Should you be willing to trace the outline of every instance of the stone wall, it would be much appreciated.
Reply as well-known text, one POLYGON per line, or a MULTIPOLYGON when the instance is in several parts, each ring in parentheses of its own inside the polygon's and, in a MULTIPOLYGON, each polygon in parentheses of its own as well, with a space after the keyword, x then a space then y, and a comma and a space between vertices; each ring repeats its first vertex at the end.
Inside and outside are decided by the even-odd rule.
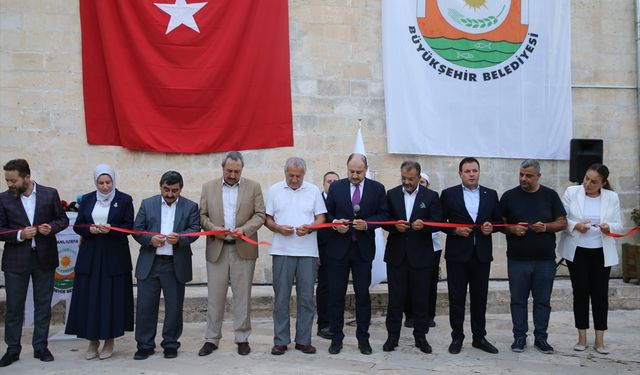
MULTIPOLYGON (((114 165, 118 174, 118 188, 133 195, 137 207, 142 198, 157 193, 159 176, 167 169, 179 170, 185 178, 184 196, 198 201, 203 182, 220 175, 221 154, 194 155, 135 152, 116 147, 87 146, 84 125, 81 67, 80 26, 77 0, 0 0, 0 162, 19 157, 28 159, 37 182, 58 188, 63 199, 71 201, 79 194, 92 190, 92 171, 95 165, 105 162, 114 165)), ((381 51, 380 0, 289 0, 292 85, 295 147, 246 152, 244 176, 261 181, 264 192, 273 183, 283 178, 282 165, 287 157, 297 155, 305 158, 309 166, 306 180, 319 184, 323 173, 334 169, 344 176, 347 153, 351 152, 359 117, 374 178, 391 187, 399 184, 399 164, 406 158, 417 159, 428 172, 436 190, 458 183, 457 166, 460 158, 387 154, 384 109, 381 51)), ((604 138, 605 150, 604 161, 612 171, 611 179, 620 196, 627 227, 631 225, 628 212, 639 204, 639 156, 634 5, 633 0, 572 0, 572 61, 574 138, 604 138)), ((503 159, 481 159, 483 184, 502 192, 516 185, 519 160, 503 159)), ((544 161, 542 183, 562 192, 568 184, 568 161, 544 161)), ((505 240, 503 235, 496 235, 492 278, 506 278, 505 240)), ((204 239, 195 242, 194 283, 206 283, 203 251, 204 239)), ((271 279, 271 262, 266 249, 262 249, 255 276, 255 283, 269 283, 271 279)), ((261 229, 260 238, 268 241, 271 237, 267 229, 261 229)), ((138 252, 132 240, 133 257, 138 252)), ((620 275, 616 267, 612 274, 620 275)))

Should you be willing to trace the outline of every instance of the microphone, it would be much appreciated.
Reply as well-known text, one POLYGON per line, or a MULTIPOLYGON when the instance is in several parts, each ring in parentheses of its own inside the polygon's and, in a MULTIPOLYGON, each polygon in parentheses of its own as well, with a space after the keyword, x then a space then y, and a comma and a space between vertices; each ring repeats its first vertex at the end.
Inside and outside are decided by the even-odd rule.
POLYGON ((353 206, 354 217, 357 218, 358 218, 358 216, 360 212, 360 206, 357 204, 353 206))

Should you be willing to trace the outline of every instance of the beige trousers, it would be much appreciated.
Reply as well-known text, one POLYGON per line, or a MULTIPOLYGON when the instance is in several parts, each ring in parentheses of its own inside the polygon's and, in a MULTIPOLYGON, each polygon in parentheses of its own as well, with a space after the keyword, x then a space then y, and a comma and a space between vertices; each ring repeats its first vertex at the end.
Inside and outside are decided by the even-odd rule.
POLYGON ((204 340, 218 345, 222 335, 222 326, 229 284, 231 285, 232 295, 232 308, 234 319, 234 327, 235 343, 247 342, 251 332, 251 290, 256 261, 243 259, 239 257, 234 244, 225 244, 216 263, 207 262, 208 297, 207 314, 207 326, 204 340))

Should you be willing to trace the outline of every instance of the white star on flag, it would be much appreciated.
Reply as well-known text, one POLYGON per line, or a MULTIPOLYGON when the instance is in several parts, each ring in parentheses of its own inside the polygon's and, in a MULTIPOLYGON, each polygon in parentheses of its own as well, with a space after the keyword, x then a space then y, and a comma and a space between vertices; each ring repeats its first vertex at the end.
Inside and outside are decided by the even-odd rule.
POLYGON ((171 16, 170 20, 167 26, 166 34, 169 33, 180 25, 184 25, 199 33, 199 29, 193 15, 203 8, 208 2, 194 3, 187 4, 185 0, 175 0, 175 4, 157 3, 153 3, 160 9, 171 16))

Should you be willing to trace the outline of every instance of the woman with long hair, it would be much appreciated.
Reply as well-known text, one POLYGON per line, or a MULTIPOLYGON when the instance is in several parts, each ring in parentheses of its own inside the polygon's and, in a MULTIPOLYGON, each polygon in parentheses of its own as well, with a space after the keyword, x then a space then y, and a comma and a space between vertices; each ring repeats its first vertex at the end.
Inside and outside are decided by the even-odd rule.
POLYGON ((601 164, 593 164, 587 169, 582 185, 568 187, 562 199, 567 215, 568 228, 560 234, 559 253, 567 262, 570 274, 573 292, 575 326, 578 330, 578 341, 574 347, 574 351, 584 351, 587 347, 587 330, 589 326, 589 305, 591 301, 595 333, 594 350, 602 354, 608 354, 609 351, 604 342, 604 332, 607 328, 608 304, 608 286, 611 266, 618 264, 618 255, 614 238, 606 235, 611 232, 619 232, 622 228, 619 199, 617 194, 612 190, 609 180, 609 169, 601 164))

